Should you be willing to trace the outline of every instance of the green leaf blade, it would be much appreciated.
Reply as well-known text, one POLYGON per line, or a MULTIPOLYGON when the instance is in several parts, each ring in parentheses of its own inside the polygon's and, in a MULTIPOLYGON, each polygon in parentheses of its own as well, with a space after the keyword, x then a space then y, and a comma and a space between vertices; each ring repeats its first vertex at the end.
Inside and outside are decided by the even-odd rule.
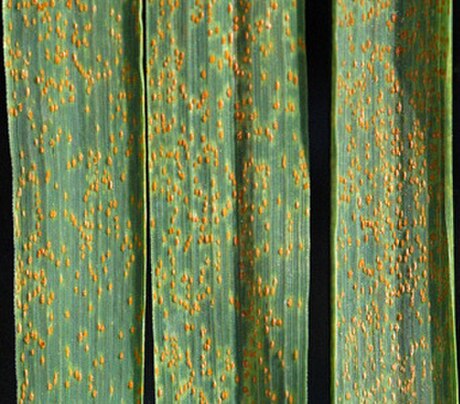
POLYGON ((176 400, 187 402, 261 402, 268 401, 305 402, 307 398, 308 296, 309 270, 309 187, 307 139, 305 43, 303 29, 303 5, 285 1, 199 3, 188 1, 173 5, 151 1, 147 7, 147 52, 149 168, 151 219, 153 308, 156 398, 161 402, 176 400))
POLYGON ((143 389, 143 349, 145 265, 145 236, 143 95, 139 45, 141 34, 139 2, 106 5, 100 2, 26 2, 4 0, 3 5, 5 58, 8 94, 9 130, 13 166, 15 275, 16 364, 19 402, 140 402, 143 389))
POLYGON ((351 0, 335 4, 334 41, 333 163, 333 232, 332 236, 333 262, 333 397, 334 401, 383 402, 458 402, 454 304, 451 136, 451 77, 452 5, 451 1, 425 2, 394 0, 386 3, 368 2, 366 8, 351 0))

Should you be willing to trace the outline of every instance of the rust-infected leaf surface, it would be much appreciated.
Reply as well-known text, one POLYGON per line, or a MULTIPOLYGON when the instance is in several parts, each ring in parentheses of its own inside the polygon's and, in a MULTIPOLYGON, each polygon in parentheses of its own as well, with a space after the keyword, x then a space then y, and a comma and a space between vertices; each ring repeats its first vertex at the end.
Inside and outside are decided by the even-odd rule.
POLYGON ((334 32, 333 172, 335 188, 333 194, 333 356, 333 401, 418 403, 457 402, 457 377, 454 308, 451 147, 451 22, 452 4, 451 0, 429 1, 402 0, 366 1, 343 0, 335 3, 334 32))
POLYGON ((16 365, 18 385, 18 401, 43 403, 140 402, 143 388, 143 347, 145 254, 144 151, 143 95, 140 62, 141 29, 139 1, 33 1, 3 0, 4 42, 10 143, 13 166, 15 274, 16 365))
POLYGON ((307 149, 306 73, 303 3, 285 0, 271 1, 150 1, 147 5, 147 63, 150 226, 151 239, 155 373, 155 396, 161 402, 265 402, 269 401, 306 402, 307 380, 309 246, 309 183, 307 149))

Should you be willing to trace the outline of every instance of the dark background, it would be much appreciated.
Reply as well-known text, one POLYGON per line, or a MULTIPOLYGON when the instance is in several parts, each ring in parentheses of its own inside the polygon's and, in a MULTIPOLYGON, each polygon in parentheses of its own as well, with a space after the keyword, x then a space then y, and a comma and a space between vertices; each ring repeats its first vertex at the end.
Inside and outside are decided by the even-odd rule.
MULTIPOLYGON (((330 137, 331 73, 331 31, 332 23, 331 4, 333 0, 306 0, 306 18, 308 53, 309 120, 311 187, 311 235, 311 279, 309 344, 309 359, 308 390, 310 403, 326 403, 330 401, 330 219, 330 137)), ((13 299, 13 281, 14 277, 13 260, 12 183, 11 163, 8 142, 5 80, 3 72, 3 53, 0 51, 0 107, 1 121, 0 150, 0 201, 1 205, 0 216, 0 389, 0 401, 6 404, 15 402, 16 389, 15 372, 13 299)), ((456 209, 456 219, 460 213, 460 28, 454 25, 454 158, 453 162, 454 176, 454 197, 456 209)), ((151 318, 147 315, 146 334, 146 368, 145 403, 153 403, 153 368, 152 329, 151 318)), ((460 21, 460 2, 454 1, 454 21, 460 21)), ((455 219, 456 246, 459 246, 460 230, 460 220, 455 219)), ((460 248, 455 248, 456 268, 460 267, 460 248)), ((460 275, 456 274, 456 290, 460 291, 460 275)), ((460 319, 460 306, 457 298, 457 319, 460 319)), ((460 336, 459 320, 457 322, 457 336, 460 336)), ((147 305, 147 314, 151 309, 151 300, 147 305)))

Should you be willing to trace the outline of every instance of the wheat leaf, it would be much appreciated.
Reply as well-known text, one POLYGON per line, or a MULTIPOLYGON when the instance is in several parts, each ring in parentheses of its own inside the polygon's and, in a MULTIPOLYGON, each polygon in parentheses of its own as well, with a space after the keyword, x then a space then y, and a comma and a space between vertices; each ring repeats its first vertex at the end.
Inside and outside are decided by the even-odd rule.
POLYGON ((143 95, 140 59, 141 30, 139 2, 67 1, 29 1, 3 0, 4 38, 10 142, 13 165, 15 271, 16 362, 19 402, 32 401, 41 403, 64 402, 140 402, 143 386, 143 345, 145 240, 143 95))
POLYGON ((307 151, 306 74, 303 3, 283 0, 197 2, 190 0, 177 2, 149 1, 147 7, 147 61, 150 228, 152 247, 153 309, 156 398, 161 402, 265 402, 270 401, 305 402, 307 397, 307 378, 309 250, 309 183, 307 151))
POLYGON ((357 2, 353 0, 335 2, 334 34, 333 171, 333 271, 333 400, 337 402, 458 402, 454 306, 451 134, 451 84, 452 4, 450 0, 432 1, 398 0, 357 2))

